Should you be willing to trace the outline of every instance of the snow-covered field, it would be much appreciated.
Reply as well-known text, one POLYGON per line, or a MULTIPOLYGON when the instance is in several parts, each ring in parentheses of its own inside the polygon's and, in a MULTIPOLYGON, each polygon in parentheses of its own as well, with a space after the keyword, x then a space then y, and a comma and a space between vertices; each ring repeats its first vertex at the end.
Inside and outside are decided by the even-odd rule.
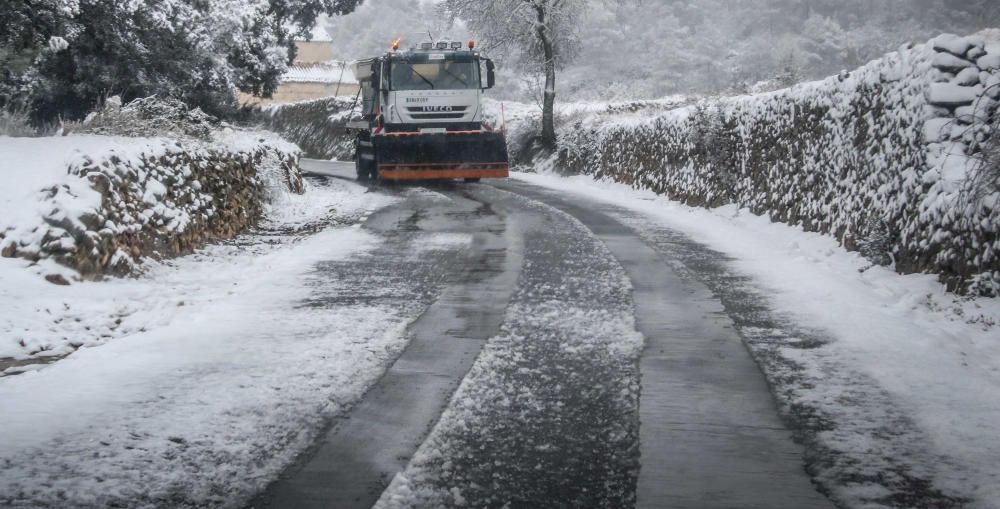
MULTIPOLYGON (((1000 498, 1000 435, 997 431, 1000 412, 1000 299, 967 299, 948 294, 932 275, 899 275, 884 267, 873 267, 857 254, 844 251, 833 238, 777 223, 732 206, 704 209, 685 206, 648 192, 585 177, 565 178, 547 175, 517 174, 516 178, 539 185, 583 195, 639 213, 644 219, 682 232, 732 257, 734 269, 750 275, 768 292, 774 309, 802 325, 820 330, 835 341, 824 348, 796 350, 803 366, 822 366, 825 361, 816 356, 829 356, 879 384, 872 392, 886 391, 931 443, 917 445, 929 449, 928 458, 943 458, 952 465, 938 469, 942 486, 975 496, 977 507, 993 507, 1000 498)), ((821 384, 804 393, 816 403, 839 411, 845 427, 868 425, 850 420, 855 411, 849 402, 835 400, 845 389, 831 373, 811 373, 821 384)), ((850 447, 877 453, 878 444, 858 444, 850 447)))
MULTIPOLYGON (((337 284, 313 270, 318 261, 348 260, 380 242, 357 227, 335 225, 342 220, 353 222, 392 200, 350 183, 334 180, 323 186, 312 186, 303 196, 288 194, 272 203, 260 230, 168 262, 153 263, 142 277, 59 286, 45 282, 22 260, 0 259, 0 317, 5 342, 12 334, 59 355, 84 346, 59 362, 7 371, 24 373, 0 378, 0 414, 4 418, 0 441, 0 505, 45 504, 104 507, 116 501, 138 506, 235 506, 262 487, 308 445, 324 422, 360 395, 405 344, 403 332, 408 321, 395 310, 364 304, 327 309, 300 304, 316 290, 338 292, 337 284)), ((4 353, 17 355, 22 347, 4 343, 4 353)))

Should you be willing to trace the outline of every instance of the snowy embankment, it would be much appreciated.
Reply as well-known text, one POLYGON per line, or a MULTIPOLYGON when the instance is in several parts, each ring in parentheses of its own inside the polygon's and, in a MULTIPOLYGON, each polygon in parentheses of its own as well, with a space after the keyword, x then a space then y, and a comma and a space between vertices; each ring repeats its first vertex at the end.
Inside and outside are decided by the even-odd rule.
POLYGON ((129 285, 116 281, 76 289, 56 289, 61 286, 106 274, 128 274, 150 261, 188 253, 210 241, 231 238, 257 222, 270 203, 301 192, 303 184, 297 168, 297 147, 264 132, 219 133, 210 141, 164 138, 135 138, 91 135, 39 138, 0 138, 0 173, 5 181, 0 191, 0 246, 4 258, 0 258, 0 359, 61 356, 80 346, 93 344, 146 327, 145 322, 126 319, 139 307, 141 294, 117 293, 129 285))
POLYGON ((1000 298, 968 299, 947 292, 932 274, 899 275, 884 267, 873 266, 858 254, 845 252, 832 237, 782 224, 732 205, 708 209, 688 206, 644 190, 582 176, 566 178, 518 173, 515 178, 561 191, 576 193, 632 212, 621 217, 649 239, 656 239, 659 227, 680 232, 728 256, 733 275, 725 284, 751 284, 750 295, 778 315, 769 319, 752 310, 756 322, 778 322, 770 328, 738 322, 738 330, 766 374, 787 420, 796 421, 796 432, 807 445, 811 474, 844 507, 1000 507, 1000 434, 996 433, 1000 417, 1000 298))
MULTIPOLYGON (((258 220, 269 194, 279 188, 301 193, 302 183, 297 164, 298 148, 269 134, 253 132, 217 133, 210 142, 192 139, 79 136, 35 138, 0 138, 0 153, 5 154, 0 172, 4 180, 0 201, 4 213, 0 220, 0 249, 5 258, 16 257, 36 262, 42 259, 54 260, 85 277, 107 274, 128 274, 143 256, 167 257, 185 254, 211 240, 230 238, 258 220)), ((69 282, 65 272, 51 274, 52 282, 69 282)))
POLYGON ((361 395, 407 342, 403 330, 412 316, 403 316, 398 309, 363 302, 331 308, 309 304, 318 295, 355 295, 363 290, 315 269, 318 261, 346 263, 381 242, 352 224, 392 201, 351 183, 333 180, 321 186, 306 185, 306 194, 285 193, 268 204, 258 230, 199 250, 193 255, 162 261, 148 261, 146 271, 137 277, 57 287, 27 273, 19 260, 0 260, 0 296, 5 340, 9 331, 30 330, 60 346, 63 337, 91 338, 97 344, 102 329, 119 338, 96 348, 83 348, 59 362, 15 376, 0 377, 0 415, 4 415, 0 444, 0 507, 240 507, 294 460, 329 420, 361 395))
MULTIPOLYGON (((713 100, 661 113, 602 112, 574 119, 561 127, 558 161, 564 170, 609 178, 696 206, 738 205, 776 220, 834 236, 848 249, 864 249, 877 262, 893 265, 899 273, 934 272, 954 290, 996 295, 1000 290, 1000 190, 975 177, 976 160, 991 124, 998 121, 997 108, 1000 98, 1000 31, 992 30, 973 37, 942 36, 924 45, 905 47, 855 71, 771 93, 713 100)), ((517 118, 508 107, 508 121, 516 131, 517 118)))

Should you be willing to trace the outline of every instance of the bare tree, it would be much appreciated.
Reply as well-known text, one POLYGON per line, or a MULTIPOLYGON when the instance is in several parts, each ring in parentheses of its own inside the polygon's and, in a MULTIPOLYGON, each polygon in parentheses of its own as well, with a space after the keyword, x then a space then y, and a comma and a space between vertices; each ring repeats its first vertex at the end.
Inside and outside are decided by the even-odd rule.
POLYGON ((556 141, 554 117, 556 70, 573 58, 576 45, 578 22, 587 5, 587 0, 445 0, 444 5, 451 13, 467 22, 470 29, 484 39, 485 48, 516 59, 533 71, 541 71, 545 77, 542 105, 542 126, 541 141, 544 146, 554 149, 556 141))

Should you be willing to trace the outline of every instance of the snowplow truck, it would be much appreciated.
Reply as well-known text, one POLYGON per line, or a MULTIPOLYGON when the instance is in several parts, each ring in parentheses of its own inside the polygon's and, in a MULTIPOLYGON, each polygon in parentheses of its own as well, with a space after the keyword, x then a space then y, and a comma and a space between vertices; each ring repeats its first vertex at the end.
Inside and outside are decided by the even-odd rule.
POLYGON ((484 91, 495 86, 494 63, 476 51, 474 40, 466 44, 448 41, 423 43, 406 50, 399 50, 399 40, 395 40, 390 51, 381 56, 353 62, 354 72, 361 86, 361 118, 348 123, 348 127, 355 135, 355 157, 358 180, 380 181, 446 179, 463 179, 467 181, 508 176, 509 164, 505 135, 483 121, 482 99, 484 91))

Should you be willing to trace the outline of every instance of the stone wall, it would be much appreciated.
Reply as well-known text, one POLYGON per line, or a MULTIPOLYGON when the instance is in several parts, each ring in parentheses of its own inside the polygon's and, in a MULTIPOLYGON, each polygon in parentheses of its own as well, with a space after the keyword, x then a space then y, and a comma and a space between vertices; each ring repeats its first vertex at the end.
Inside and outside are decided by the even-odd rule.
POLYGON ((876 263, 894 264, 896 271, 937 273, 951 290, 996 295, 1000 289, 1000 189, 974 190, 977 157, 998 119, 997 106, 1000 99, 1000 48, 977 37, 942 36, 925 45, 905 47, 853 72, 767 94, 703 101, 696 105, 657 114, 597 113, 564 124, 560 130, 559 167, 652 190, 689 205, 710 207, 734 203, 772 219, 837 237, 849 249, 860 249, 876 263))
POLYGON ((68 174, 85 179, 100 195, 100 205, 95 209, 81 209, 66 205, 74 200, 67 187, 55 186, 41 191, 42 210, 49 211, 40 218, 44 222, 26 231, 12 230, 0 236, 3 257, 18 257, 35 261, 47 257, 77 270, 84 279, 107 274, 125 275, 137 268, 142 257, 166 258, 189 253, 208 242, 230 238, 244 231, 261 217, 269 186, 277 185, 297 194, 303 191, 297 148, 265 133, 239 132, 209 142, 192 139, 165 140, 156 148, 138 154, 94 153, 82 155, 67 168, 68 174))
POLYGON ((320 159, 352 160, 354 156, 353 137, 347 132, 345 126, 353 110, 356 115, 361 105, 355 105, 353 98, 337 97, 328 97, 323 99, 287 104, 273 104, 260 109, 255 120, 261 127, 278 133, 299 146, 306 157, 320 159))

